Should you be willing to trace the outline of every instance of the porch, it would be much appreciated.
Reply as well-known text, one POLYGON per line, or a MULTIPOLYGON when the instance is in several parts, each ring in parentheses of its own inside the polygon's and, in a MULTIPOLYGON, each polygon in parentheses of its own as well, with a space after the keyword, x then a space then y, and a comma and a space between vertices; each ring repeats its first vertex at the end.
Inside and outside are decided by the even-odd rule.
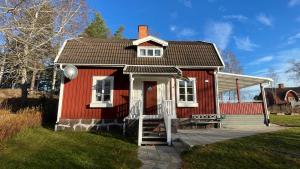
POLYGON ((175 90, 175 80, 180 76, 181 72, 178 68, 174 67, 131 66, 127 66, 123 69, 124 74, 129 74, 130 83, 129 104, 130 109, 129 116, 126 118, 129 120, 134 120, 138 121, 138 145, 157 144, 164 144, 171 145, 171 119, 176 119, 175 90))

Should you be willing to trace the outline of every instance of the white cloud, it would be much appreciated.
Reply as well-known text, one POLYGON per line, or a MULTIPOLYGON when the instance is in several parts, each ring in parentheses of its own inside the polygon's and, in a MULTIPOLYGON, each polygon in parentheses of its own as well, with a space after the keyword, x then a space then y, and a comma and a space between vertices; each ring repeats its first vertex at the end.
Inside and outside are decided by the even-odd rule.
POLYGON ((300 0, 289 0, 288 6, 291 7, 293 7, 297 5, 300 5, 300 0))
POLYGON ((273 19, 270 17, 264 14, 261 14, 257 16, 257 20, 261 23, 267 26, 272 26, 273 24, 273 19))
POLYGON ((235 43, 238 49, 239 49, 247 51, 253 51, 256 47, 257 49, 258 45, 252 42, 249 38, 250 37, 234 37, 235 43))
POLYGON ((273 60, 273 56, 267 56, 259 58, 258 59, 248 64, 251 65, 258 65, 264 63, 269 62, 273 60))
POLYGON ((192 37, 196 35, 197 33, 194 29, 190 28, 180 28, 175 25, 171 25, 169 29, 170 31, 175 33, 177 37, 181 38, 192 37))
POLYGON ((249 18, 243 15, 239 14, 237 15, 226 15, 222 17, 225 19, 229 19, 241 21, 245 21, 249 18))
POLYGON ((300 33, 298 33, 292 36, 288 37, 287 42, 287 44, 293 44, 298 40, 300 39, 300 33))
POLYGON ((229 42, 233 31, 233 27, 230 23, 224 22, 212 22, 206 26, 205 35, 205 39, 214 43, 216 43, 219 48, 223 50, 226 49, 227 46, 229 42))
POLYGON ((178 36, 181 37, 190 37, 196 35, 196 31, 192 30, 194 29, 188 28, 184 28, 182 29, 178 32, 178 36))
POLYGON ((170 31, 172 31, 173 32, 177 30, 177 26, 173 25, 170 26, 170 31))
MULTIPOLYGON (((268 63, 265 64, 263 70, 254 72, 251 74, 259 74, 263 76, 267 76, 269 72, 265 71, 265 72, 262 71, 270 68, 274 69, 276 74, 279 76, 279 80, 278 83, 282 83, 281 82, 285 83, 286 86, 299 86, 299 82, 298 85, 296 80, 290 77, 293 77, 292 74, 287 73, 287 71, 290 67, 290 65, 289 63, 291 60, 300 61, 300 48, 291 48, 293 49, 282 50, 268 56, 272 56, 273 60, 268 63)), ((255 66, 257 65, 253 65, 251 66, 255 66)))
POLYGON ((181 2, 185 7, 192 8, 192 1, 190 0, 179 0, 179 2, 181 2))

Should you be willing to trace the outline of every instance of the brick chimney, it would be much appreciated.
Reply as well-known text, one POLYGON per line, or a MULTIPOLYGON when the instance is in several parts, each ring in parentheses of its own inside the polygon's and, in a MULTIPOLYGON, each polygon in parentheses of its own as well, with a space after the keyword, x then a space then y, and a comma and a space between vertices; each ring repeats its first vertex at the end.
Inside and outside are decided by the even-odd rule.
POLYGON ((138 38, 140 39, 148 36, 149 35, 148 30, 148 26, 146 25, 139 25, 138 28, 138 38))
POLYGON ((285 88, 284 87, 284 85, 285 84, 282 83, 278 84, 278 88, 281 89, 285 88))

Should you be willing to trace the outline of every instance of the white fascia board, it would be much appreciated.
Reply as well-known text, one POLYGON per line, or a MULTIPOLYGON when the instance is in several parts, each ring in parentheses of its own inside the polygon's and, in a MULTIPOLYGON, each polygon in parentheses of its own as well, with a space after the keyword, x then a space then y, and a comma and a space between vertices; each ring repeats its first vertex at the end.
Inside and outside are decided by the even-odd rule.
POLYGON ((59 51, 55 58, 54 63, 56 63, 62 52, 68 40, 65 40, 63 44, 59 50, 59 51))
POLYGON ((270 78, 259 77, 255 76, 245 75, 230 73, 222 72, 218 72, 219 75, 223 75, 227 76, 225 75, 235 77, 239 78, 237 77, 245 78, 249 78, 263 80, 271 82, 272 82, 274 81, 270 78))
POLYGON ((133 45, 137 46, 138 45, 145 42, 149 41, 153 41, 162 45, 163 46, 168 46, 168 42, 160 39, 153 36, 147 36, 147 37, 133 41, 133 45))
MULTIPOLYGON (((129 66, 141 66, 145 67, 143 66, 160 67, 175 67, 179 68, 194 69, 217 69, 221 67, 219 66, 184 66, 168 65, 128 65, 129 66)), ((87 66, 104 67, 122 67, 126 66, 128 64, 88 64, 72 63, 55 63, 55 65, 67 65, 71 64, 77 66, 87 66)))
POLYGON ((221 56, 219 51, 218 48, 217 48, 215 43, 212 43, 216 51, 218 56, 221 61, 223 66, 221 67, 225 68, 225 64, 222 57, 221 56))

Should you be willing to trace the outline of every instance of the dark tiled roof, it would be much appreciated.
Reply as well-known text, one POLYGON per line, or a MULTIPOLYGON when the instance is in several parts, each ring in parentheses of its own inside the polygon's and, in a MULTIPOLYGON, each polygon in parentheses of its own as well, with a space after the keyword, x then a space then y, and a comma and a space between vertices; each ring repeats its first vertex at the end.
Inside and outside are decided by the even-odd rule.
POLYGON ((285 87, 283 88, 265 88, 266 95, 267 94, 276 94, 277 98, 281 100, 279 101, 284 101, 285 97, 287 92, 291 90, 297 93, 299 97, 300 95, 300 87, 285 87))
POLYGON ((124 73, 163 73, 176 74, 180 74, 180 70, 175 67, 162 67, 154 66, 156 67, 152 66, 126 66, 124 69, 124 73))
POLYGON ((159 58, 148 58, 150 57, 145 58, 137 57, 136 46, 132 45, 133 40, 104 40, 93 38, 76 38, 78 39, 68 40, 61 54, 56 63, 84 64, 100 64, 143 65, 156 65, 179 66, 222 66, 222 63, 212 43, 209 43, 197 41, 168 41, 169 45, 165 48, 163 56, 159 58))

